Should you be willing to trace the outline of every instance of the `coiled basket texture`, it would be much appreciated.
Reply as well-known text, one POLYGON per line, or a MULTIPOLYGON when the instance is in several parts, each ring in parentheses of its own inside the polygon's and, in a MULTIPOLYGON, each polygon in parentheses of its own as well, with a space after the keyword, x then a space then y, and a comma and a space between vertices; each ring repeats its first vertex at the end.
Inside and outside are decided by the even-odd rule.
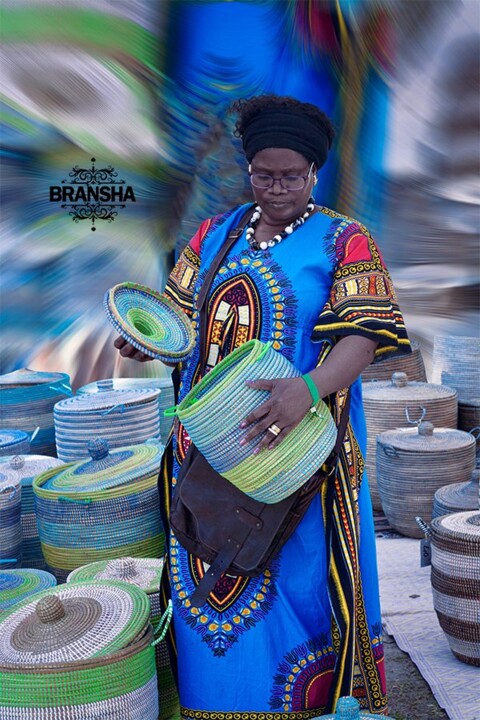
POLYGON ((29 453, 30 449, 30 437, 26 432, 12 428, 5 428, 0 430, 0 457, 8 456, 12 454, 29 453))
POLYGON ((161 456, 160 446, 156 444, 133 445, 109 452, 107 443, 101 439, 90 444, 91 460, 50 469, 33 480, 38 529, 44 556, 48 566, 62 583, 71 571, 87 563, 127 556, 138 557, 162 557, 164 547, 164 536, 160 516, 157 482, 161 456))
POLYGON ((455 390, 446 386, 420 382, 410 382, 405 373, 398 372, 393 374, 390 381, 367 382, 362 385, 363 399, 367 428, 367 450, 365 463, 373 506, 375 510, 383 510, 377 484, 376 469, 376 437, 382 432, 399 428, 417 426, 422 419, 432 423, 437 427, 448 428, 457 428, 457 395, 455 390))
POLYGON ((56 404, 54 409, 55 431, 58 457, 65 462, 77 461, 89 457, 87 443, 94 437, 104 438, 112 449, 142 443, 151 438, 158 438, 160 433, 159 402, 160 390, 143 388, 138 389, 106 390, 96 394, 85 394, 66 399, 56 404))
POLYGON ((56 585, 56 579, 52 574, 42 570, 34 569, 10 569, 2 570, 0 567, 0 614, 31 595, 56 585))
POLYGON ((471 434, 449 428, 434 428, 433 423, 421 422, 418 428, 409 428, 386 431, 377 436, 377 482, 384 513, 391 527, 406 536, 421 538, 423 534, 415 519, 417 515, 430 522, 432 516, 434 493, 447 482, 465 481, 470 478, 475 465, 475 441, 471 434))
POLYGON ((162 377, 122 378, 113 378, 101 380, 87 384, 78 389, 77 395, 90 394, 95 394, 109 390, 142 389, 146 388, 159 390, 160 432, 160 439, 165 445, 173 422, 172 418, 164 415, 164 411, 175 403, 173 384, 169 368, 164 367, 167 373, 162 377))
MULTIPOLYGON (((113 560, 91 563, 75 570, 67 578, 67 583, 89 580, 119 580, 137 586, 147 593, 150 602, 151 612, 151 621, 153 628, 157 628, 162 618, 162 611, 160 605, 160 586, 164 559, 140 558, 130 558, 126 557, 113 560)), ((155 645, 155 650, 160 708, 159 720, 166 720, 179 712, 179 702, 174 679, 171 671, 169 655, 166 640, 162 641, 155 645)))
POLYGON ((480 337, 447 336, 437 335, 434 339, 432 374, 432 381, 453 387, 457 392, 459 402, 469 402, 474 398, 479 399, 480 379, 480 337))
POLYGON ((424 363, 419 344, 415 340, 411 340, 411 346, 412 352, 408 354, 394 355, 393 357, 377 362, 372 363, 363 371, 361 376, 362 382, 369 382, 373 380, 382 381, 389 381, 394 372, 404 372, 408 377, 410 381, 414 381, 427 382, 426 372, 424 363))
POLYGON ((20 567, 22 560, 22 537, 21 514, 21 488, 20 481, 12 469, 3 463, 0 467, 0 569, 20 567))
POLYGON ((64 373, 35 371, 25 368, 8 374, 0 376, 0 428, 13 428, 21 429, 29 435, 33 435, 29 448, 11 450, 5 454, 30 452, 55 457, 56 453, 53 411, 54 405, 66 396, 72 396, 69 376, 64 373))
POLYGON ((460 660, 468 664, 480 666, 480 511, 476 510, 446 515, 433 520, 431 524, 432 566, 431 577, 434 608, 453 654, 460 660))
POLYGON ((117 720, 125 718, 133 720, 158 720, 158 696, 152 628, 149 622, 149 600, 142 590, 122 582, 111 581, 83 582, 58 586, 29 597, 0 616, 0 717, 4 720, 117 720))
POLYGON ((477 469, 473 471, 471 479, 469 481, 444 485, 435 492, 433 507, 432 518, 438 517, 447 514, 480 509, 480 470, 477 469))
POLYGON ((247 494, 259 501, 270 503, 279 502, 300 488, 325 461, 334 447, 337 430, 329 409, 322 400, 316 404, 317 415, 309 411, 299 424, 273 450, 263 450, 257 455, 251 455, 263 435, 241 446, 239 442, 248 430, 239 428, 241 421, 269 397, 269 392, 250 389, 246 384, 246 380, 300 377, 300 373, 288 360, 269 345, 253 339, 244 344, 221 361, 188 393, 176 409, 176 414, 195 444, 215 470, 247 494))
POLYGON ((43 555, 39 538, 36 518, 32 485, 33 480, 36 476, 50 468, 57 468, 63 465, 61 460, 49 456, 33 455, 24 455, 22 456, 8 456, 3 458, 4 462, 0 464, 0 472, 4 463, 12 470, 15 476, 19 478, 21 483, 21 518, 22 540, 22 567, 29 568, 46 569, 46 564, 43 555))

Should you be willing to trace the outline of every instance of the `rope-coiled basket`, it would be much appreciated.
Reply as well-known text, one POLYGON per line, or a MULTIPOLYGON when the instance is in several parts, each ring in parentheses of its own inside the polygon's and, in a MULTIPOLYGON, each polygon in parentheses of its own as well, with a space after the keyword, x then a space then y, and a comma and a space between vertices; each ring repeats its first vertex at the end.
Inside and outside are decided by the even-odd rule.
MULTIPOLYGON (((121 378, 115 378, 100 380, 96 382, 90 383, 78 389, 77 395, 90 394, 96 394, 106 390, 145 389, 143 388, 158 389, 160 392, 159 399, 160 421, 160 438, 165 444, 168 437, 172 423, 172 418, 164 415, 164 411, 175 403, 173 383, 170 374, 163 377, 121 378)), ((167 370, 166 366, 159 366, 167 370)))
POLYGON ((309 411, 299 424, 274 448, 251 455, 264 434, 241 446, 239 442, 249 430, 240 428, 241 421, 268 398, 270 393, 249 388, 246 384, 247 380, 300 377, 300 372, 284 356, 260 341, 253 340, 244 344, 221 361, 188 393, 176 409, 176 414, 192 440, 215 470, 247 494, 259 501, 273 503, 280 501, 300 488, 325 461, 334 447, 337 430, 329 409, 322 400, 316 404, 317 415, 309 411))
POLYGON ((20 481, 11 468, 2 463, 0 467, 0 569, 20 567, 22 559, 22 538, 21 515, 21 488, 20 481))
POLYGON ((405 372, 410 381, 414 381, 427 382, 426 372, 424 363, 419 344, 415 340, 411 340, 411 346, 412 352, 408 354, 396 354, 390 358, 384 359, 378 362, 374 362, 367 366, 361 375, 362 382, 368 382, 373 380, 382 381, 390 380, 393 372, 405 372))
POLYGON ((110 453, 105 440, 98 440, 90 445, 92 461, 69 464, 49 470, 35 478, 33 482, 38 529, 44 556, 49 567, 60 581, 64 581, 70 572, 86 563, 126 556, 139 557, 161 557, 163 553, 164 537, 160 516, 157 482, 161 456, 160 446, 153 444, 136 445, 118 449, 110 453))
POLYGON ((432 375, 432 381, 443 384, 456 389, 459 402, 468 402, 473 398, 479 398, 480 378, 480 337, 446 336, 436 335, 434 341, 432 375))
POLYGON ((50 573, 36 569, 10 569, 2 570, 0 567, 0 614, 14 605, 20 602, 31 595, 56 585, 56 578, 50 573))
POLYGON ((480 667, 480 512, 476 510, 447 515, 434 519, 431 524, 432 540, 432 570, 431 577, 434 609, 454 656, 466 663, 480 667))
POLYGON ((420 382, 410 382, 405 373, 396 372, 392 376, 391 381, 367 382, 362 385, 363 402, 367 428, 367 449, 365 463, 373 507, 377 510, 383 510, 377 485, 376 472, 376 438, 380 433, 392 429, 416 425, 422 420, 429 421, 437 427, 457 428, 457 395, 455 389, 444 386, 420 382))
POLYGON ((423 534, 414 517, 419 516, 429 522, 432 516, 433 499, 436 491, 447 482, 465 481, 470 478, 475 465, 475 440, 469 433, 449 428, 434 428, 433 423, 421 422, 418 428, 409 428, 386 431, 377 436, 377 482, 384 513, 391 527, 406 536, 421 538, 423 534))
MULTIPOLYGON (((0 391, 1 395, 0 410, 0 428, 16 427, 31 435, 34 434, 31 441, 31 449, 33 453, 56 456, 53 410, 55 403, 72 394, 69 376, 64 373, 53 373, 36 371, 26 368, 8 374, 0 376, 0 391)), ((17 448, 7 453, 29 453, 29 448, 21 449, 17 448)))
MULTIPOLYGON (((8 456, 3 459, 12 470, 15 476, 19 478, 21 483, 21 518, 23 567, 29 568, 46 569, 46 565, 43 555, 39 539, 32 486, 33 479, 42 472, 48 469, 63 466, 62 461, 48 456, 34 455, 25 455, 21 456, 8 456)), ((1 473, 3 463, 0 466, 1 473)))
POLYGON ((480 509, 480 471, 474 469, 471 480, 464 482, 445 485, 440 488, 435 492, 433 506, 432 519, 443 515, 460 512, 480 509))
MULTIPOLYGON (((163 559, 135 558, 126 557, 113 560, 91 563, 75 570, 67 578, 67 583, 89 580, 120 580, 139 587, 147 593, 151 608, 151 623, 155 629, 158 625, 162 616, 162 611, 160 605, 160 589, 161 577, 164 563, 163 559)), ((171 671, 170 662, 166 641, 163 640, 155 646, 160 709, 159 720, 165 720, 179 711, 179 703, 174 679, 171 671)))
POLYGON ((107 316, 119 334, 137 349, 159 360, 169 362, 185 358, 193 349, 195 342, 195 332, 187 315, 167 297, 145 286, 129 282, 125 282, 116 285, 107 292, 104 299, 104 305, 107 316))
POLYGON ((0 431, 0 457, 7 456, 13 454, 27 454, 30 450, 30 437, 26 432, 10 428, 5 428, 0 431))
POLYGON ((78 461, 89 456, 87 446, 92 437, 104 438, 112 449, 142 443, 151 438, 158 438, 160 433, 159 402, 159 389, 143 389, 104 390, 96 394, 83 394, 58 402, 54 408, 55 431, 58 457, 65 462, 78 461))
POLYGON ((41 592, 14 606, 0 617, 0 716, 6 720, 118 720, 125 718, 132 720, 158 720, 158 696, 152 628, 149 623, 149 600, 142 590, 120 581, 72 583, 41 592))

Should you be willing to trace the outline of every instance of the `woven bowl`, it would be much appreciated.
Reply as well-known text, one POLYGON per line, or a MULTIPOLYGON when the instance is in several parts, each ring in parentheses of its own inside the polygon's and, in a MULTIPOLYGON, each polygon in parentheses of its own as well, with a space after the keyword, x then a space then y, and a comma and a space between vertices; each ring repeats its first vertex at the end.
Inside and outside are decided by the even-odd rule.
POLYGON ((191 352, 195 343, 195 332, 186 314, 168 298, 144 286, 129 282, 124 282, 108 290, 104 299, 104 307, 109 319, 119 334, 133 346, 151 357, 164 361, 181 360, 191 352))
POLYGON ((260 435, 244 445, 238 443, 249 430, 240 428, 241 421, 268 398, 270 393, 249 388, 246 384, 247 380, 299 377, 300 373, 285 357, 260 341, 253 340, 244 344, 221 361, 187 394, 175 411, 192 440, 214 469, 244 492, 259 501, 269 503, 279 502, 300 488, 325 461, 334 447, 337 429, 327 406, 322 400, 316 404, 317 414, 308 412, 299 424, 273 450, 264 450, 257 455, 251 454, 264 435, 260 435))

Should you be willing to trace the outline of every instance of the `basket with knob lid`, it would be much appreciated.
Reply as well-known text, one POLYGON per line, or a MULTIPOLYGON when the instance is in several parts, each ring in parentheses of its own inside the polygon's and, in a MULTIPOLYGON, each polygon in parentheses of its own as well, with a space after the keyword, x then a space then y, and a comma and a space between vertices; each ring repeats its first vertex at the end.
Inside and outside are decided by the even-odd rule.
POLYGON ((432 518, 439 517, 446 514, 479 509, 480 507, 480 470, 475 468, 469 481, 444 485, 435 492, 433 507, 432 518))
POLYGON ((432 514, 434 493, 447 482, 464 481, 470 477, 475 466, 475 440, 469 433, 449 428, 435 428, 433 424, 428 422, 421 422, 417 428, 406 428, 386 431, 377 436, 377 484, 384 512, 390 525, 399 532, 410 537, 422 537, 422 533, 415 520, 416 515, 430 521, 432 514))
POLYGON ((105 720, 116 720, 127 717, 137 720, 158 720, 158 697, 152 629, 149 620, 149 600, 142 590, 126 583, 111 581, 83 582, 57 586, 32 595, 0 616, 0 716, 22 720, 55 720, 92 720, 99 717, 105 720))
POLYGON ((162 451, 161 445, 155 443, 128 446, 110 451, 107 442, 100 438, 89 442, 90 461, 71 463, 46 471, 33 480, 38 529, 44 556, 48 565, 60 581, 64 581, 70 572, 86 563, 126 556, 139 557, 159 557, 163 555, 164 537, 160 516, 157 481, 162 451))
POLYGON ((365 462, 373 506, 378 510, 382 509, 381 499, 378 491, 376 475, 376 436, 383 432, 391 429, 416 426, 423 420, 433 423, 436 427, 449 428, 457 428, 457 398, 455 389, 429 383, 410 381, 405 373, 395 372, 390 381, 369 382, 362 385, 363 401, 367 427, 367 449, 365 462))

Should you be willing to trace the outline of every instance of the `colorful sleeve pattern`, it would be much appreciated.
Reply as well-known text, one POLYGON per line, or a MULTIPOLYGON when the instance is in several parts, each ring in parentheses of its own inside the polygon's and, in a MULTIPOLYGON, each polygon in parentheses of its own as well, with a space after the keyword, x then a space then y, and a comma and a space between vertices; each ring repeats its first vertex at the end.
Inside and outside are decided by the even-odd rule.
POLYGON ((411 351, 410 344, 391 278, 376 244, 367 229, 356 221, 336 216, 335 231, 331 238, 330 250, 334 264, 333 282, 329 298, 317 321, 312 334, 312 340, 320 341, 346 335, 359 335, 376 340, 379 344, 376 351, 377 360, 398 352, 405 354, 411 351))

